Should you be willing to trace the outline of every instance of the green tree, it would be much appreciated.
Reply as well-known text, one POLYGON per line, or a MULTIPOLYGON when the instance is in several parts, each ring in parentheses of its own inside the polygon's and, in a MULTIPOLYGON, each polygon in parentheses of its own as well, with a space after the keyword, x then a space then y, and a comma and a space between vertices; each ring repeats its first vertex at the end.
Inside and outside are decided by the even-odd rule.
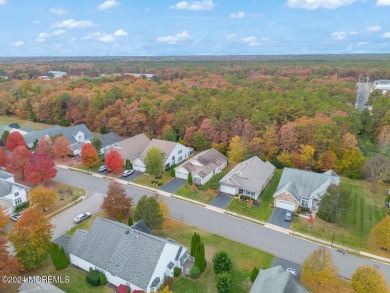
POLYGON ((128 226, 132 226, 133 225, 133 221, 131 216, 129 216, 128 221, 128 226))
POLYGON ((233 281, 230 273, 225 271, 217 275, 217 289, 218 293, 228 293, 232 292, 233 281))
POLYGON ((170 171, 170 173, 171 177, 175 177, 176 174, 174 166, 171 166, 170 171))
POLYGON ((206 150, 211 147, 210 146, 209 140, 207 138, 202 132, 199 131, 195 132, 192 138, 193 146, 195 149, 201 151, 206 150))
POLYGON ((195 252, 195 261, 194 265, 198 267, 202 273, 205 270, 206 266, 205 252, 204 248, 204 244, 201 242, 199 242, 196 247, 195 252))
POLYGON ((98 153, 99 153, 101 148, 102 148, 102 143, 100 139, 96 137, 94 137, 91 141, 91 143, 97 152, 98 153))
POLYGON ((259 272, 259 269, 256 267, 254 267, 251 273, 251 274, 250 278, 253 283, 256 279, 259 272))
POLYGON ((213 262, 213 266, 215 274, 217 275, 223 272, 230 272, 233 266, 232 260, 231 259, 227 252, 223 250, 220 250, 215 253, 212 260, 213 262))
POLYGON ((128 170, 133 168, 131 161, 128 159, 126 159, 125 168, 128 170))
POLYGON ((59 246, 58 244, 53 242, 50 247, 49 254, 50 252, 51 259, 53 264, 56 269, 57 270, 61 270, 67 267, 69 264, 70 263, 66 253, 65 252, 64 248, 59 246))
POLYGON ((390 292, 388 288, 384 277, 380 271, 374 267, 368 266, 362 266, 357 269, 352 276, 351 285, 353 289, 354 289, 356 293, 368 293, 366 292, 375 293, 381 293, 390 292))
POLYGON ((177 136, 175 130, 169 125, 163 129, 162 139, 168 141, 173 141, 173 142, 177 141, 177 136))
POLYGON ((239 136, 236 136, 232 138, 229 146, 228 155, 230 161, 233 162, 240 162, 246 159, 247 155, 247 150, 244 144, 239 136))
POLYGON ((196 248, 201 241, 200 239, 200 235, 195 232, 194 233, 191 239, 190 255, 194 257, 195 256, 196 248))
POLYGON ((5 130, 2 135, 2 139, 4 143, 6 143, 9 133, 9 131, 7 130, 5 130))
POLYGON ((338 223, 340 219, 347 207, 349 203, 349 196, 348 191, 344 188, 334 184, 331 184, 327 189, 321 200, 319 204, 319 209, 317 215, 320 218, 328 222, 333 223, 338 223))
POLYGON ((193 181, 191 172, 189 173, 188 174, 187 183, 190 185, 192 185, 193 181))
POLYGON ((163 214, 160 207, 158 200, 153 196, 149 197, 144 194, 138 202, 134 212, 134 216, 133 217, 136 222, 142 219, 151 229, 160 230, 162 229, 163 221, 164 221, 163 214))
POLYGON ((146 169, 146 173, 150 174, 156 177, 156 178, 160 178, 162 175, 164 171, 164 154, 160 149, 156 147, 153 147, 148 150, 146 157, 144 161, 146 169))

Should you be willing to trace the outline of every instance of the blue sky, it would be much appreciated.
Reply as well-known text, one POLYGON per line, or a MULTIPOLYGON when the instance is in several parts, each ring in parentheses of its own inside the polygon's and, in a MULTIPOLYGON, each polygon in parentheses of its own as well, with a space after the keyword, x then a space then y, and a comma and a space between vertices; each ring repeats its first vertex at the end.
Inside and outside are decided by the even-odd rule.
POLYGON ((0 0, 0 56, 148 56, 185 55, 245 55, 310 54, 390 53, 390 0, 196 0, 43 0, 0 0))

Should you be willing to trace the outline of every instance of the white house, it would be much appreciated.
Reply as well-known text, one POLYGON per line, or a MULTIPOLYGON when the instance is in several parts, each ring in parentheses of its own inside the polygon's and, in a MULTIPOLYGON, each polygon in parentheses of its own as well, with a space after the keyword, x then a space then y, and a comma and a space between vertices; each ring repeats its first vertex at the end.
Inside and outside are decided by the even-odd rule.
POLYGON ((256 156, 253 157, 236 165, 228 174, 226 174, 220 181, 220 191, 229 194, 234 195, 238 194, 247 196, 257 200, 260 195, 262 191, 267 185, 274 173, 275 167, 269 162, 264 162, 256 156))
POLYGON ((71 263, 87 271, 91 268, 98 270, 104 273, 109 283, 118 286, 122 284, 130 287, 131 291, 136 290, 143 290, 146 292, 157 291, 164 281, 167 276, 173 277, 174 267, 182 267, 187 258, 188 249, 178 244, 172 240, 161 238, 137 229, 136 225, 130 226, 114 221, 97 217, 92 226, 88 231, 78 229, 72 238, 66 245, 65 249, 69 254, 71 263))
POLYGON ((6 213, 9 214, 13 212, 16 206, 27 201, 28 201, 27 194, 30 189, 29 187, 16 183, 14 179, 14 175, 10 173, 0 170, 0 206, 6 209, 6 213))
POLYGON ((181 145, 180 143, 156 139, 152 139, 148 144, 139 157, 135 159, 132 163, 133 165, 133 169, 138 171, 145 172, 146 168, 144 162, 148 152, 152 147, 156 147, 160 149, 165 155, 164 162, 164 166, 166 170, 172 166, 181 162, 192 155, 194 149, 181 145))
POLYGON ((118 143, 123 139, 114 132, 110 132, 102 135, 98 137, 101 143, 101 148, 99 152, 100 154, 104 154, 106 150, 113 148, 117 148, 118 147, 118 143))
POLYGON ((188 178, 188 174, 191 173, 194 184, 202 185, 206 183, 213 175, 219 173, 227 166, 228 162, 228 158, 213 148, 199 153, 182 164, 175 168, 175 177, 187 180, 188 178))
POLYGON ((278 185, 277 190, 273 196, 275 206, 281 208, 294 211, 298 206, 307 207, 311 210, 317 208, 319 202, 329 186, 332 184, 338 185, 340 180, 339 176, 332 170, 329 170, 323 173, 315 173, 310 171, 288 168, 284 168, 281 178, 278 185))

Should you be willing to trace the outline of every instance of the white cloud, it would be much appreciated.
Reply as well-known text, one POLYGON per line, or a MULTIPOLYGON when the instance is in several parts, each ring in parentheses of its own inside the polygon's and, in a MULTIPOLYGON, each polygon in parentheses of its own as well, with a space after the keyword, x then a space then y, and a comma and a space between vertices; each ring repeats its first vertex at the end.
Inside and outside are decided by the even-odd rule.
POLYGON ((113 35, 116 37, 118 37, 127 36, 128 34, 127 32, 122 29, 117 29, 119 30, 115 31, 113 35))
POLYGON ((344 40, 346 37, 346 32, 333 32, 331 35, 334 40, 344 40))
POLYGON ((376 6, 390 6, 390 0, 377 0, 376 6))
POLYGON ((233 18, 240 19, 245 17, 245 12, 243 11, 242 11, 235 13, 231 13, 230 16, 230 18, 233 18))
POLYGON ((73 19, 69 19, 59 22, 57 22, 53 24, 52 25, 53 28, 65 28, 69 29, 80 28, 84 28, 93 26, 93 23, 94 22, 85 20, 77 21, 73 19))
POLYGON ((242 41, 249 46, 257 46, 261 45, 270 41, 270 38, 266 37, 265 38, 257 39, 257 37, 251 36, 250 37, 246 37, 241 39, 241 41, 242 41))
POLYGON ((365 41, 361 42, 358 42, 357 45, 360 46, 365 46, 369 44, 369 42, 365 41))
POLYGON ((234 40, 236 38, 236 34, 234 33, 232 34, 231 34, 225 37, 227 40, 234 40))
POLYGON ((108 43, 114 41, 114 37, 112 35, 106 34, 102 34, 102 35, 98 37, 98 40, 102 42, 108 43))
POLYGON ((41 32, 38 36, 36 40, 38 42, 42 43, 46 41, 46 39, 57 36, 61 35, 67 32, 65 31, 67 30, 56 30, 51 33, 49 33, 41 32))
POLYGON ((390 38, 390 32, 387 32, 383 34, 382 37, 385 38, 390 38))
POLYGON ((66 33, 66 30, 57 30, 53 31, 50 35, 51 36, 56 36, 66 33))
POLYGON ((181 9, 196 11, 207 10, 211 10, 213 9, 215 4, 214 5, 213 0, 201 0, 199 1, 190 1, 192 2, 184 1, 179 2, 176 4, 171 6, 170 8, 173 9, 178 9, 183 10, 181 9))
POLYGON ((102 3, 99 5, 98 5, 97 9, 100 10, 106 10, 117 6, 121 3, 114 0, 106 0, 106 1, 102 3))
POLYGON ((66 15, 67 13, 65 9, 61 7, 53 7, 55 8, 51 8, 49 11, 50 13, 60 15, 66 15))
POLYGON ((366 31, 373 32, 375 32, 380 30, 383 28, 380 26, 371 26, 367 28, 366 31))
POLYGON ((352 35, 357 35, 360 33, 356 31, 353 31, 349 33, 352 35))
POLYGON ((0 5, 5 5, 7 2, 7 0, 0 0, 0 5))
POLYGON ((24 45, 24 41, 17 41, 12 45, 15 47, 19 47, 24 45))
POLYGON ((162 36, 157 38, 156 41, 159 42, 170 44, 175 44, 179 42, 191 39, 193 39, 187 31, 183 31, 182 33, 177 34, 173 36, 162 36))
MULTIPOLYGON (((302 9, 312 10, 320 8, 330 9, 334 9, 338 8, 342 6, 349 5, 359 0, 288 0, 287 2, 287 6, 293 8, 304 8, 302 9)), ((383 1, 387 1, 389 0, 385 0, 383 1)))

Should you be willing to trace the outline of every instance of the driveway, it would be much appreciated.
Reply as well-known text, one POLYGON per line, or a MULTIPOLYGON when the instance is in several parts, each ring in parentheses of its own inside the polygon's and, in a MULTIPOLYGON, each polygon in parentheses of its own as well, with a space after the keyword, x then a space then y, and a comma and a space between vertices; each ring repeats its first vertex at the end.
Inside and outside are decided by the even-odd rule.
POLYGON ((289 229, 291 224, 291 222, 285 221, 284 220, 285 215, 287 211, 287 210, 275 207, 270 217, 268 222, 271 224, 279 226, 285 228, 289 229))
POLYGON ((208 204, 215 206, 219 208, 226 209, 230 203, 234 196, 224 193, 221 192, 217 194, 217 196, 208 204))
POLYGON ((127 181, 131 181, 140 176, 143 174, 142 172, 134 170, 134 172, 130 175, 126 177, 121 176, 120 179, 123 180, 127 181))
POLYGON ((174 179, 166 184, 159 189, 166 192, 173 193, 177 191, 177 190, 187 182, 187 180, 179 178, 174 178, 174 179))
POLYGON ((271 265, 271 267, 274 267, 280 265, 285 269, 289 268, 293 268, 294 269, 296 273, 295 278, 296 276, 297 280, 300 280, 302 269, 302 265, 299 264, 282 258, 275 256, 273 261, 271 265))

